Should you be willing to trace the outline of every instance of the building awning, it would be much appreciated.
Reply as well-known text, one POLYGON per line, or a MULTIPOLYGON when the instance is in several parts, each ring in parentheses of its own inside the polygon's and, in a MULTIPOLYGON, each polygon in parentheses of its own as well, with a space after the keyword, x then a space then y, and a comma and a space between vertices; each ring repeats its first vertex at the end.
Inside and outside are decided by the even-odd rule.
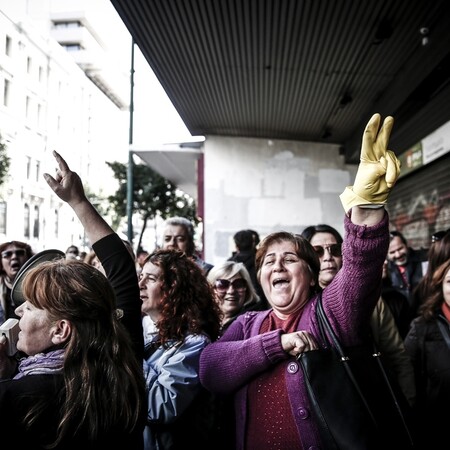
POLYGON ((131 146, 130 150, 142 160, 146 164, 162 176, 168 179, 180 189, 197 201, 197 162, 203 153, 202 147, 204 139, 200 141, 186 142, 181 143, 156 145, 149 148, 140 148, 131 146))

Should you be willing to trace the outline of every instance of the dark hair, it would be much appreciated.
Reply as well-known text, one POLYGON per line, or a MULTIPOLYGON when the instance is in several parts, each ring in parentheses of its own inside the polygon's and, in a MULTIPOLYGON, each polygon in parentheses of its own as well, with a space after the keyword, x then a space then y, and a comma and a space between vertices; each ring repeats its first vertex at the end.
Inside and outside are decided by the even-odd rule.
POLYGON ((406 239, 403 234, 399 231, 395 230, 391 231, 390 232, 390 240, 391 242, 393 238, 398 237, 399 237, 403 244, 407 246, 408 244, 406 239))
POLYGON ((21 249, 25 249, 28 258, 30 258, 34 253, 30 245, 24 242, 14 240, 12 241, 5 242, 0 244, 0 253, 10 246, 14 246, 21 249))
POLYGON ((201 334, 207 334, 212 341, 218 338, 220 331, 220 310, 215 298, 213 289, 207 280, 201 268, 187 255, 177 250, 161 249, 149 254, 144 263, 149 262, 161 268, 163 283, 163 299, 161 307, 161 317, 157 323, 159 338, 162 345, 168 344, 170 340, 184 341, 186 333, 201 334))
MULTIPOLYGON (((5 242, 1 244, 0 245, 0 254, 4 251, 10 246, 15 246, 15 247, 20 249, 24 249, 26 253, 26 260, 30 259, 34 254, 34 253, 30 245, 24 242, 20 241, 14 241, 5 242)), ((4 274, 5 272, 1 263, 0 266, 0 274, 4 274)))
POLYGON ((309 243, 313 236, 317 233, 323 232, 324 233, 329 233, 333 235, 337 243, 341 244, 343 243, 343 239, 340 233, 334 228, 326 224, 320 224, 316 225, 312 225, 307 227, 302 231, 301 236, 305 238, 309 243))
POLYGON ((186 252, 187 256, 193 256, 195 252, 195 247, 194 236, 195 232, 194 227, 191 221, 183 217, 171 217, 165 221, 165 226, 169 225, 176 226, 182 226, 185 230, 188 238, 186 252))
POLYGON ((255 247, 254 240, 254 236, 251 230, 241 230, 234 234, 233 238, 236 246, 239 251, 243 251, 246 252, 250 251, 255 247))
POLYGON ((446 274, 450 268, 450 259, 448 259, 435 270, 432 276, 431 282, 429 286, 429 290, 427 294, 427 297, 419 308, 419 313, 423 316, 425 320, 429 320, 433 319, 440 310, 442 305, 444 301, 443 291, 442 291, 444 279, 446 274))
POLYGON ((258 281, 260 278, 260 274, 264 258, 267 252, 268 247, 274 243, 289 242, 293 243, 294 245, 297 256, 305 261, 308 265, 310 269, 312 277, 315 283, 311 288, 311 295, 319 289, 318 277, 320 268, 320 261, 315 250, 314 249, 307 239, 302 236, 297 234, 293 234, 289 232, 282 231, 278 232, 272 233, 265 237, 260 243, 256 253, 255 263, 258 281))
POLYGON ((74 250, 74 252, 72 252, 78 256, 79 254, 79 248, 75 245, 70 245, 66 250, 65 254, 66 252, 67 254, 70 250, 74 250))
POLYGON ((257 247, 260 242, 260 237, 258 232, 252 229, 247 230, 250 231, 252 234, 255 248, 257 247))

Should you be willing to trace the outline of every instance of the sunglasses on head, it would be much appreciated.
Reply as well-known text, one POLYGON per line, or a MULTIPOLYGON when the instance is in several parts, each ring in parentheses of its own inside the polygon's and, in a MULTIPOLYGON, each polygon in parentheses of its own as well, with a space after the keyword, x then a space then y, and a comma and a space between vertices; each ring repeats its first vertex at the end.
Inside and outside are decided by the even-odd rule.
POLYGON ((335 243, 337 244, 331 244, 323 246, 319 245, 314 245, 313 247, 319 257, 323 257, 324 253, 326 249, 331 255, 335 257, 339 257, 342 256, 341 249, 341 244, 335 243))
POLYGON ((232 281, 224 279, 217 279, 215 282, 215 288, 219 291, 225 292, 229 289, 230 285, 236 290, 242 290, 247 288, 247 283, 244 279, 240 278, 232 281))
POLYGON ((14 254, 17 257, 22 257, 26 255, 26 253, 25 249, 18 249, 16 250, 11 250, 3 251, 1 254, 2 258, 7 259, 11 258, 14 254))
POLYGON ((449 229, 445 231, 439 231, 435 233, 431 236, 431 243, 434 243, 439 241, 443 239, 446 234, 448 233, 449 229))

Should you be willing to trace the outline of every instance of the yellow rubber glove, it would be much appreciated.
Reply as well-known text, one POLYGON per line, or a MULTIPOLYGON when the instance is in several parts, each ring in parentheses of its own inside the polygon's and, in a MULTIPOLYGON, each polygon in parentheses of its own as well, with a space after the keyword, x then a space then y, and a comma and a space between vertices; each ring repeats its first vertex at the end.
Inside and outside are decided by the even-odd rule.
POLYGON ((348 186, 340 196, 342 204, 346 213, 354 206, 360 206, 370 208, 379 208, 386 204, 389 193, 391 189, 394 185, 400 173, 400 162, 392 151, 387 150, 388 143, 394 121, 393 117, 387 116, 380 128, 381 115, 377 113, 372 116, 367 125, 363 135, 360 162, 353 186, 348 186))

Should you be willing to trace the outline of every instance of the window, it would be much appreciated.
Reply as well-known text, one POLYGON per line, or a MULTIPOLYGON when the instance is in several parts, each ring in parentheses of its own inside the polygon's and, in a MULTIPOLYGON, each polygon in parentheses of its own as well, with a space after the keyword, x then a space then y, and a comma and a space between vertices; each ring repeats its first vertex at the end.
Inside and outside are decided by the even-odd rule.
POLYGON ((38 104, 37 107, 37 125, 40 129, 42 127, 43 121, 43 108, 41 104, 38 104))
POLYGON ((27 238, 31 237, 30 236, 30 208, 28 204, 25 204, 24 207, 24 236, 27 238))
POLYGON ((11 56, 12 44, 12 40, 10 36, 6 35, 5 38, 5 54, 9 56, 11 56))
POLYGON ((31 158, 29 157, 27 157, 26 168, 26 179, 28 180, 30 179, 31 165, 31 158))
POLYGON ((5 106, 9 106, 10 88, 10 80, 6 79, 4 80, 3 99, 3 105, 5 106))
POLYGON ((77 52, 83 50, 83 48, 81 44, 77 43, 72 43, 70 44, 61 44, 65 49, 68 52, 77 52))
POLYGON ((36 161, 36 181, 38 182, 40 178, 40 170, 41 166, 40 165, 40 161, 36 161))
POLYGON ((0 233, 5 234, 6 234, 7 211, 7 206, 6 202, 0 202, 0 233))
POLYGON ((59 216, 58 211, 56 208, 54 211, 54 223, 55 237, 57 238, 59 234, 58 232, 59 228, 59 216))
POLYGON ((34 210, 34 219, 33 232, 33 236, 34 238, 38 238, 39 236, 39 229, 40 215, 39 206, 37 205, 35 205, 34 210))
POLYGON ((29 96, 28 96, 26 96, 25 114, 25 116, 28 120, 30 117, 31 99, 29 96))
POLYGON ((82 25, 80 21, 63 21, 59 22, 53 22, 53 28, 56 29, 75 28, 82 28, 82 25))

